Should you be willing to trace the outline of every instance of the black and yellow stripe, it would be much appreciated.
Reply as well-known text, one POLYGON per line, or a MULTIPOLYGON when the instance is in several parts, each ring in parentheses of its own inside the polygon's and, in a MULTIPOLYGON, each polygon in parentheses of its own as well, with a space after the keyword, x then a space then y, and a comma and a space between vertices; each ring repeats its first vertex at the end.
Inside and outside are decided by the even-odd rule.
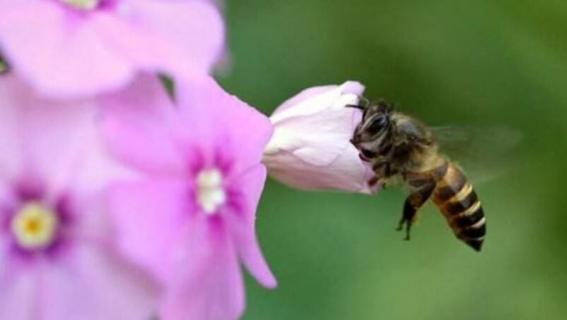
POLYGON ((486 232, 486 219, 479 199, 471 184, 467 180, 462 171, 455 165, 449 164, 444 176, 438 182, 433 195, 433 200, 437 206, 443 213, 456 236, 477 251, 481 250, 486 232))

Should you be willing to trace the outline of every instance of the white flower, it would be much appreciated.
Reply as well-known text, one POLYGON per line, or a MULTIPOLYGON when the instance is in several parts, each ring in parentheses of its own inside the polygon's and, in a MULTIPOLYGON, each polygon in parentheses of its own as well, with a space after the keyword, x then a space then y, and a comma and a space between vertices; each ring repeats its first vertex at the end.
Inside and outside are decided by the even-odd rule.
POLYGON ((359 157, 359 153, 350 142, 355 128, 361 117, 361 111, 354 108, 347 108, 348 104, 358 104, 365 87, 358 82, 348 81, 341 85, 322 86, 306 89, 277 108, 270 118, 275 128, 273 136, 264 153, 264 162, 267 166, 272 177, 292 187, 307 190, 339 190, 352 192, 371 193, 378 190, 368 186, 368 182, 373 176, 372 170, 359 157))

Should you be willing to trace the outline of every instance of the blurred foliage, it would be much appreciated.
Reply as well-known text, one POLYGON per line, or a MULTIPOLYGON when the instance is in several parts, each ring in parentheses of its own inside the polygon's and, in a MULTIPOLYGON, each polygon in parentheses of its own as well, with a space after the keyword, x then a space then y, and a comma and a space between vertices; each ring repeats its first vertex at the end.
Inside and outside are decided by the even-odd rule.
POLYGON ((1 56, 0 57, 0 74, 1 74, 7 71, 8 70, 8 66, 6 62, 3 60, 1 56))
POLYGON ((384 97, 397 103, 402 110, 435 125, 459 125, 504 126, 521 130, 524 136, 518 151, 510 155, 510 163, 517 164, 504 175, 477 186, 488 217, 488 238, 483 252, 478 254, 456 240, 440 215, 432 205, 425 208, 409 242, 402 241, 402 235, 394 231, 405 195, 403 191, 394 188, 381 192, 377 197, 332 193, 304 193, 269 180, 259 209, 258 232, 265 253, 279 280, 280 287, 271 293, 248 280, 248 307, 245 319, 484 319, 564 319, 567 312, 567 251, 563 248, 567 237, 565 216, 567 179, 567 117, 567 2, 563 0, 437 0, 425 1, 393 0, 361 0, 339 1, 317 0, 259 0, 229 1, 226 5, 231 56, 230 70, 218 77, 226 88, 268 113, 284 100, 305 87, 342 82, 350 78, 366 84, 368 97, 384 97))

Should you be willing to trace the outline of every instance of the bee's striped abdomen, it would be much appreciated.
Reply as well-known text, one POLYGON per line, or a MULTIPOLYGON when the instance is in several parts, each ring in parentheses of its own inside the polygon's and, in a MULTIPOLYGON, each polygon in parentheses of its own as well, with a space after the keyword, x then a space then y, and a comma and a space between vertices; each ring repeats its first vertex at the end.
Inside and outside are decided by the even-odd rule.
POLYGON ((468 181, 460 169, 453 164, 449 164, 448 168, 444 176, 439 180, 432 199, 443 213, 456 236, 463 241, 476 250, 480 252, 486 232, 486 221, 480 201, 472 186, 468 181))

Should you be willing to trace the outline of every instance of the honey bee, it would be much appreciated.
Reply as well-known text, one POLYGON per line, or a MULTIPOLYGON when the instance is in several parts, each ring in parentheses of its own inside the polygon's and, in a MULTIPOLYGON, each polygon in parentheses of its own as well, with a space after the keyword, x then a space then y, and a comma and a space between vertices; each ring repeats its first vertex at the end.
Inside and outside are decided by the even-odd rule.
POLYGON ((416 219, 417 212, 430 198, 443 214, 456 237, 477 251, 481 251, 486 232, 486 220, 481 203, 473 187, 459 167, 440 152, 432 129, 420 121, 402 113, 394 111, 391 105, 383 101, 365 106, 348 105, 363 110, 362 120, 355 129, 351 142, 360 151, 360 158, 372 165, 375 177, 369 181, 370 185, 387 182, 397 178, 409 187, 410 194, 405 201, 402 216, 399 222, 398 230, 406 229, 406 240, 409 240, 411 228, 416 219))

